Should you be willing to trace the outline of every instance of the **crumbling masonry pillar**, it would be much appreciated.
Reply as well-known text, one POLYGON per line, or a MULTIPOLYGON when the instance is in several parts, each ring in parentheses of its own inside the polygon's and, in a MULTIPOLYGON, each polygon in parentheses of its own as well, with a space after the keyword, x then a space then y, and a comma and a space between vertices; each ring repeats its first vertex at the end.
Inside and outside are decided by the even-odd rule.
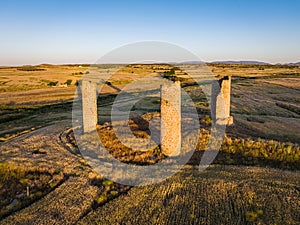
POLYGON ((180 154, 181 144, 181 93, 180 82, 176 81, 175 83, 169 84, 165 84, 161 85, 161 149, 162 153, 168 156, 176 156, 180 154))
POLYGON ((213 121, 217 123, 218 124, 225 125, 229 125, 233 124, 233 118, 230 114, 230 98, 231 90, 230 92, 231 84, 231 76, 226 76, 214 82, 212 86, 212 99, 211 103, 212 117, 213 121))
POLYGON ((90 132, 96 129, 97 119, 97 101, 96 88, 96 84, 88 80, 82 80, 81 88, 82 98, 82 106, 83 126, 83 132, 90 132))

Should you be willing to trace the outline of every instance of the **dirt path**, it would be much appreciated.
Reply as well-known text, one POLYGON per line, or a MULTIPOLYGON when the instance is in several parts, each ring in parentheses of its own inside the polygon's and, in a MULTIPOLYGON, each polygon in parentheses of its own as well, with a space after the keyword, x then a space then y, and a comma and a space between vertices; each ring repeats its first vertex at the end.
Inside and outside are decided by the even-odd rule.
POLYGON ((68 121, 59 121, 53 125, 42 128, 20 136, 13 139, 0 144, 0 161, 8 161, 25 165, 32 166, 36 165, 42 167, 59 169, 66 171, 80 165, 79 161, 78 156, 70 153, 65 147, 62 143, 60 139, 61 134, 68 128, 71 127, 71 123, 68 121), (44 153, 42 154, 35 154, 36 151, 44 153))
POLYGON ((91 185, 87 175, 91 170, 82 164, 79 157, 70 151, 71 146, 66 146, 61 142, 64 132, 71 125, 67 122, 63 121, 54 125, 43 128, 18 137, 6 142, 1 145, 0 157, 1 161, 7 161, 24 164, 30 166, 37 166, 47 168, 54 168, 64 172, 66 179, 62 184, 47 195, 26 208, 17 212, 3 220, 0 224, 59 224, 73 224, 90 208, 94 198, 99 190, 97 187, 91 185), (43 152, 43 154, 32 154, 37 150, 43 152))

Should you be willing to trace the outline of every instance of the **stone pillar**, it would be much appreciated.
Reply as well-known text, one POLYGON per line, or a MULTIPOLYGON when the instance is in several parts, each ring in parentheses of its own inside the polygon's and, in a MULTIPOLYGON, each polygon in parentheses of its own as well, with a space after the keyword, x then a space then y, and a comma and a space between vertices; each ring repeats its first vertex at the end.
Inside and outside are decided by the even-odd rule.
POLYGON ((229 125, 233 124, 233 118, 234 117, 230 116, 230 110, 231 92, 231 76, 225 76, 222 81, 221 89, 223 96, 225 104, 225 115, 227 119, 227 124, 229 125))
POLYGON ((231 85, 231 76, 226 76, 214 82, 212 86, 212 101, 211 106, 213 121, 219 124, 225 125, 229 125, 233 124, 233 118, 230 114, 230 97, 231 91, 230 93, 231 85))
POLYGON ((165 84, 161 85, 161 143, 161 149, 162 153, 168 156, 176 156, 180 154, 181 144, 181 93, 180 82, 176 81, 175 83, 169 84, 165 84))
POLYGON ((82 80, 81 88, 82 100, 82 106, 83 126, 83 132, 90 132, 96 129, 97 119, 97 101, 96 88, 96 84, 88 80, 82 80))

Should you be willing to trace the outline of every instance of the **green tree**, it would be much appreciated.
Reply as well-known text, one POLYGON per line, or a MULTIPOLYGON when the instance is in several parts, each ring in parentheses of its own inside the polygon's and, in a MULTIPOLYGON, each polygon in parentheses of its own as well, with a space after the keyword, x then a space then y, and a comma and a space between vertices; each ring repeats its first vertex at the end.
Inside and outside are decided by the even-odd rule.
POLYGON ((68 86, 72 84, 72 80, 70 79, 68 79, 64 84, 68 85, 68 86))

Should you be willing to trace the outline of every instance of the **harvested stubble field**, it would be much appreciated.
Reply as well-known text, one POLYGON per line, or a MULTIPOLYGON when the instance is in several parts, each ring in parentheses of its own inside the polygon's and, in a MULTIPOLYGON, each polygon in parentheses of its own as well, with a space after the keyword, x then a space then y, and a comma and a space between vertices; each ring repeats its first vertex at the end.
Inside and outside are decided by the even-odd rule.
MULTIPOLYGON (((300 186, 299 109, 299 96, 300 68, 287 66, 251 65, 218 65, 208 65, 217 75, 233 74, 231 110, 236 125, 227 128, 227 134, 217 157, 207 170, 200 172, 198 166, 210 133, 209 107, 202 92, 189 84, 188 80, 183 80, 183 87, 194 101, 199 113, 202 128, 197 149, 188 164, 174 176, 160 183, 142 187, 132 187, 116 184, 95 173, 87 164, 78 151, 71 127, 71 117, 72 101, 76 88, 75 84, 89 69, 88 65, 67 65, 61 66, 43 65, 32 67, 20 67, 0 68, 0 83, 1 87, 0 100, 1 139, 0 152, 0 200, 0 224, 300 224, 300 186), (73 80, 67 88, 63 84, 68 80, 73 80), (58 81, 58 86, 47 85, 58 81)), ((124 162, 142 165, 151 164, 164 159, 158 149, 142 154, 127 148, 117 141, 106 113, 110 111, 112 102, 118 90, 135 79, 147 75, 156 76, 161 74, 173 77, 170 65, 133 65, 123 69, 108 82, 98 99, 100 125, 98 126, 99 136, 114 157, 124 162)), ((136 117, 129 123, 136 137, 149 137, 149 121, 157 112, 146 113, 148 109, 159 109, 157 98, 150 101, 140 102, 133 109, 137 115, 144 114, 142 125, 136 117)), ((98 69, 105 72, 112 66, 108 65, 98 69)))

